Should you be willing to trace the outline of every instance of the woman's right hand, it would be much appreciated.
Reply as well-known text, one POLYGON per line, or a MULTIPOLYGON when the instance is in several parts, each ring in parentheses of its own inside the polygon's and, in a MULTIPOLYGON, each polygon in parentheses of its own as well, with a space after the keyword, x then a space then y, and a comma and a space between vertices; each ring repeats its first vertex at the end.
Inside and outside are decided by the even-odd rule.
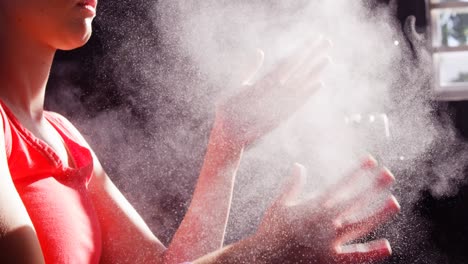
POLYGON ((348 244, 368 234, 387 221, 399 212, 400 207, 394 196, 388 191, 395 179, 387 169, 378 168, 375 160, 369 158, 357 169, 323 194, 304 200, 299 200, 306 178, 305 169, 302 165, 296 164, 290 181, 281 195, 267 211, 257 233, 254 236, 256 240, 271 249, 274 259, 286 263, 298 263, 309 260, 315 263, 361 263, 379 260, 391 255, 391 249, 387 240, 383 239, 360 244, 348 244), (383 194, 386 198, 380 206, 373 210, 368 210, 383 194), (364 187, 362 183, 370 185, 364 187))

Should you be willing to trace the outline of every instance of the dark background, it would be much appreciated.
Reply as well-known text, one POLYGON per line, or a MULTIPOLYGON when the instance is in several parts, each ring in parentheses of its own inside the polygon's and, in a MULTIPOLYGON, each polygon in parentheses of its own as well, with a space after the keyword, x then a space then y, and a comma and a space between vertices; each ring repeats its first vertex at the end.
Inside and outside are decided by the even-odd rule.
MULTIPOLYGON (((127 109, 128 116, 122 123, 134 127, 145 127, 145 123, 152 114, 161 112, 157 105, 167 106, 173 98, 165 96, 165 86, 145 96, 156 101, 150 108, 140 102, 142 95, 129 88, 122 90, 122 84, 113 77, 114 68, 112 63, 120 62, 107 60, 108 54, 119 50, 121 39, 125 37, 125 31, 119 31, 117 27, 128 27, 141 32, 151 31, 157 33, 147 36, 141 40, 135 39, 135 43, 142 42, 151 42, 151 51, 156 60, 162 60, 171 54, 158 54, 159 46, 164 45, 158 38, 157 30, 143 15, 151 5, 140 0, 102 1, 99 5, 99 14, 94 23, 94 33, 89 43, 81 49, 58 53, 49 84, 47 104, 49 108, 62 113, 79 125, 86 123, 81 120, 91 119, 104 112, 116 109, 127 109), (107 21, 115 21, 115 17, 122 19, 122 24, 110 26, 107 21), (72 87, 71 92, 64 92, 63 86, 72 87)), ((406 249, 396 246, 395 255, 387 263, 468 263, 468 185, 464 184, 455 196, 434 199, 428 191, 423 192, 421 198, 411 210, 428 221, 429 228, 426 232, 428 239, 422 244, 406 249)), ((166 244, 183 216, 188 197, 175 192, 155 188, 155 193, 159 190, 165 201, 160 207, 174 216, 170 220, 162 221, 150 214, 143 216, 150 226, 166 244)), ((435 103, 450 115, 459 133, 465 140, 468 136, 468 102, 441 102, 435 103)), ((177 116, 161 115, 161 125, 153 128, 156 132, 164 126, 176 126, 175 122, 192 122, 194 129, 206 130, 209 124, 189 118, 190 112, 183 103, 174 103, 172 111, 177 116)), ((398 18, 403 22, 408 15, 416 15, 418 28, 422 33, 426 27, 425 6, 424 0, 398 0, 398 18)), ((100 147, 99 142, 91 142, 109 173, 118 175, 118 171, 112 163, 115 160, 104 153, 114 150, 104 147, 100 147)), ((126 84, 136 87, 148 85, 138 78, 138 71, 130 65, 127 69, 128 75, 133 77, 126 79, 126 84)), ((142 198, 138 195, 132 195, 133 188, 117 177, 115 181, 132 202, 142 198)), ((187 170, 198 171, 202 154, 190 164, 171 164, 167 166, 179 166, 181 171, 187 170)), ((191 190, 195 182, 196 175, 188 175, 180 184, 191 190)), ((410 235, 405 238, 411 243, 411 236, 418 237, 420 230, 408 228, 410 235)), ((199 139, 202 146, 206 137, 199 139)), ((139 211, 147 209, 136 206, 139 211)), ((374 0, 368 2, 386 2, 374 0)))

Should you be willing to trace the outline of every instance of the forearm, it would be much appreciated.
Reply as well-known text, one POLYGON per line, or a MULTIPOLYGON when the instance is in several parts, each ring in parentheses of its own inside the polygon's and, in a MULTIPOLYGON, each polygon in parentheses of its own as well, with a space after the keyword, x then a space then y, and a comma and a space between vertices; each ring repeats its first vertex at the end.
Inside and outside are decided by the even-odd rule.
MULTIPOLYGON (((109 263, 162 263, 161 258, 165 249, 161 242, 156 238, 144 221, 102 170, 102 175, 95 173, 89 187, 89 194, 93 201, 94 207, 100 221, 102 242, 102 252, 100 262, 104 264, 109 263)), ((100 167, 97 161, 97 167, 100 167)))
POLYGON ((217 250, 221 248, 223 244, 225 230, 229 214, 235 177, 242 153, 243 149, 240 144, 236 144, 230 141, 223 130, 222 124, 216 123, 212 130, 204 162, 189 208, 166 253, 166 259, 168 263, 178 263, 196 258, 217 250))

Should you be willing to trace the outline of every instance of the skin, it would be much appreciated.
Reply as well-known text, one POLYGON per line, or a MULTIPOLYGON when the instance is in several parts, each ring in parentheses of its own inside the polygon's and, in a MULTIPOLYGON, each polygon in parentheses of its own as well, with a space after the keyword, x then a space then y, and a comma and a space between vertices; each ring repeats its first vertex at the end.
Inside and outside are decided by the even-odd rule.
MULTIPOLYGON (((246 85, 239 94, 219 104, 204 162, 188 211, 170 245, 166 248, 151 231, 142 219, 112 182, 94 154, 94 172, 88 189, 101 225, 103 241, 102 263, 177 263, 193 260, 198 263, 286 263, 295 257, 305 261, 312 260, 322 263, 357 263, 380 259, 391 253, 387 242, 376 242, 359 249, 340 245, 368 233, 395 214, 399 208, 395 200, 390 197, 388 203, 360 222, 354 223, 346 222, 346 217, 362 210, 369 202, 363 192, 355 191, 357 195, 348 199, 342 199, 333 195, 336 191, 330 191, 316 198, 304 200, 297 200, 306 174, 302 166, 296 164, 291 180, 286 186, 284 192, 266 213, 258 231, 253 235, 233 245, 222 248, 231 201, 235 176, 243 151, 289 117, 321 86, 320 73, 327 62, 325 51, 329 47, 328 42, 322 39, 315 39, 300 49, 263 78, 254 82, 252 78, 261 66, 263 58, 262 51, 252 61, 252 70, 246 73, 246 85), (262 114, 262 109, 270 109, 279 104, 283 105, 277 112, 262 114), (309 236, 304 236, 304 230, 308 231, 309 236)), ((58 133, 44 118, 44 93, 56 49, 70 50, 84 45, 91 35, 93 16, 85 15, 77 5, 78 1, 62 0, 19 0, 13 1, 1 0, 0 5, 0 56, 2 60, 0 67, 0 98, 10 108, 21 123, 36 136, 51 146, 66 165, 70 157, 58 133)), ((43 257, 34 227, 15 188, 8 167, 3 132, 0 128, 0 259, 18 263, 43 263, 43 257)), ((390 173, 377 169, 375 162, 371 161, 373 171, 371 179, 386 183, 374 185, 371 189, 374 197, 387 190, 393 181, 390 173)), ((348 181, 338 187, 344 189, 352 188, 356 173, 351 173, 348 181)), ((364 166, 358 170, 371 170, 364 166)))

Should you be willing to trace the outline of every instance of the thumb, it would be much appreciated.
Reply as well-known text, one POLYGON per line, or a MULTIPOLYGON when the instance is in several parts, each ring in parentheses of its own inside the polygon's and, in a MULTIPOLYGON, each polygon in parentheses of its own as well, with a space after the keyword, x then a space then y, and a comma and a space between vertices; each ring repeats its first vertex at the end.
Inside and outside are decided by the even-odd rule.
POLYGON ((257 74, 261 68, 263 64, 264 60, 264 51, 260 49, 256 50, 255 60, 246 67, 246 71, 244 81, 243 79, 242 85, 251 85, 253 82, 257 74))
POLYGON ((283 190, 279 198, 279 202, 286 204, 294 203, 299 197, 305 185, 306 181, 306 170, 304 166, 300 164, 296 163, 294 166, 292 174, 289 177, 284 185, 283 190))

